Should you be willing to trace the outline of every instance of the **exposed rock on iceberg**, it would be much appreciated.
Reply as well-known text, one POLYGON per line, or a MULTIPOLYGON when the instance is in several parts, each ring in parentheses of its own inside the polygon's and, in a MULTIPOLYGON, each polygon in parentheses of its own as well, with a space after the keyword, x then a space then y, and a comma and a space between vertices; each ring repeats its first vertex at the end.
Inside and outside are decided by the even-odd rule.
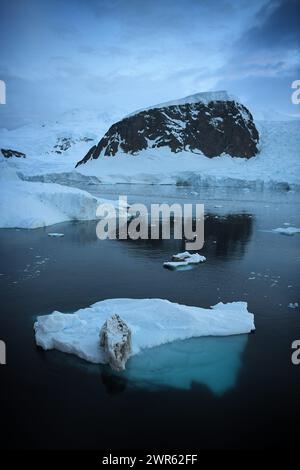
POLYGON ((131 339, 131 331, 123 320, 116 313, 106 320, 100 331, 100 347, 103 348, 104 359, 114 370, 119 371, 124 370, 126 362, 130 355, 132 350, 131 339))
POLYGON ((112 125, 100 141, 97 146, 92 148, 76 166, 93 159, 97 159, 100 155, 113 156, 119 152, 134 154, 146 149, 168 147, 171 151, 176 153, 185 150, 210 157, 214 157, 226 154, 231 156, 249 158, 256 155, 259 136, 251 114, 247 108, 230 96, 224 91, 219 92, 201 93, 182 99, 154 106, 137 112, 112 125))
POLYGON ((107 363, 107 358, 102 348, 99 347, 99 332, 105 322, 117 311, 132 333, 132 354, 137 354, 142 350, 177 340, 203 336, 224 336, 248 333, 255 329, 253 314, 249 313, 246 302, 220 303, 209 309, 182 305, 159 299, 110 299, 96 303, 87 308, 79 310, 72 314, 65 314, 56 311, 49 315, 39 316, 34 324, 36 343, 45 350, 54 349, 73 354, 93 363, 107 363))

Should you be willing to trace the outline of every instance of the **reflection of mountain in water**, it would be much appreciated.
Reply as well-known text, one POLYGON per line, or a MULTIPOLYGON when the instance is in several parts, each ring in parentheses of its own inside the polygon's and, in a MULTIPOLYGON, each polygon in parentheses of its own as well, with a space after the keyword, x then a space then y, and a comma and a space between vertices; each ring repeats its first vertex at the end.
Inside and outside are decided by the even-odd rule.
MULTIPOLYGON (((217 216, 214 214, 209 214, 205 216, 204 231, 204 246, 200 253, 204 255, 218 257, 226 259, 234 255, 243 257, 247 243, 250 241, 253 225, 253 220, 251 215, 247 214, 242 214, 238 215, 232 214, 225 216, 217 216)), ((161 220, 160 223, 160 238, 157 240, 147 239, 149 240, 133 240, 129 239, 125 240, 120 240, 121 243, 125 243, 128 248, 129 253, 139 256, 143 254, 151 258, 155 258, 165 256, 169 252, 170 256, 175 253, 181 251, 185 251, 185 239, 181 240, 177 240, 173 238, 174 228, 171 223, 171 240, 165 240, 161 238, 161 220)))
MULTIPOLYGON (((205 218, 204 230, 205 234, 205 241, 203 249, 200 253, 220 257, 224 259, 233 255, 243 256, 246 245, 251 239, 253 221, 252 216, 248 214, 220 216, 213 214, 207 214, 205 218)), ((174 230, 173 221, 171 221, 171 240, 166 240, 162 239, 162 221, 154 222, 160 226, 160 238, 154 240, 150 238, 150 232, 151 228, 149 223, 149 240, 133 240, 129 238, 126 240, 118 240, 118 243, 125 245, 129 253, 139 256, 144 255, 150 258, 156 258, 162 255, 165 257, 169 251, 171 256, 176 252, 185 250, 185 240, 177 240, 173 238, 174 230)), ((84 244, 105 243, 110 241, 102 241, 97 238, 96 231, 97 221, 85 221, 60 224, 59 231, 63 232, 72 242, 82 245, 84 244)))
POLYGON ((241 256, 244 254, 246 245, 250 240, 252 233, 253 224, 252 223, 252 217, 247 214, 240 215, 229 215, 225 217, 216 218, 212 214, 205 219, 205 243, 214 242, 214 253, 216 256, 225 258, 236 254, 241 256))

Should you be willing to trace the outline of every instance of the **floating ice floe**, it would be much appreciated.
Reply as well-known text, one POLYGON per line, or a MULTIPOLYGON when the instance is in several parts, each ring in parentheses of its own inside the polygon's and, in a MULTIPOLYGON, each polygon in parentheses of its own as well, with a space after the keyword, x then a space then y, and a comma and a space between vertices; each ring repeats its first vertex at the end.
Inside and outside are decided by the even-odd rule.
POLYGON ((36 343, 46 350, 53 349, 72 354, 92 363, 106 363, 106 357, 103 350, 100 346, 99 333, 104 323, 113 315, 117 313, 128 326, 132 333, 132 356, 145 349, 154 347, 175 341, 204 336, 225 336, 249 333, 255 329, 253 314, 247 311, 247 302, 220 303, 208 309, 177 304, 163 299, 108 299, 94 304, 87 308, 81 309, 72 314, 67 314, 56 311, 49 315, 39 316, 34 325, 36 343))
POLYGON ((275 233, 278 233, 286 235, 290 235, 290 236, 295 234, 296 233, 300 233, 300 228, 298 228, 289 226, 287 227, 281 227, 271 230, 275 233))
POLYGON ((64 235, 64 233, 54 232, 48 233, 48 236, 51 237, 63 237, 64 235))
POLYGON ((175 269, 183 267, 187 267, 190 265, 197 264, 206 261, 206 257, 198 254, 199 253, 192 254, 187 251, 173 255, 172 259, 175 261, 168 262, 164 262, 163 266, 170 269, 175 269))
POLYGON ((289 303, 288 307, 294 309, 298 308, 299 306, 298 302, 292 303, 293 302, 289 303))

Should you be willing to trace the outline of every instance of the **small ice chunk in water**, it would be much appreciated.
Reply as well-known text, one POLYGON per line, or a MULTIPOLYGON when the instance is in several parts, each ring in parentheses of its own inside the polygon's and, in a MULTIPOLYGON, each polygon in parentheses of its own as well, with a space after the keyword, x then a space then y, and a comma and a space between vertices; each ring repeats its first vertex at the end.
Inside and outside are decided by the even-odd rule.
POLYGON ((271 230, 275 233, 279 233, 285 235, 289 235, 289 236, 293 235, 297 233, 300 233, 300 228, 294 227, 288 226, 290 227, 284 227, 286 228, 281 227, 271 230))
POLYGON ((51 237, 63 237, 64 235, 64 233, 52 232, 53 233, 48 233, 48 236, 51 237))
POLYGON ((175 255, 174 254, 172 258, 175 260, 182 261, 187 261, 191 263, 193 262, 196 263, 205 261, 206 259, 205 257, 198 254, 199 253, 192 254, 187 251, 184 252, 180 253, 179 253, 175 255))
POLYGON ((173 255, 172 259, 175 261, 168 262, 164 262, 163 266, 170 269, 174 269, 186 267, 193 264, 198 264, 198 263, 206 261, 206 259, 204 256, 197 254, 199 253, 192 254, 187 251, 173 255))
POLYGON ((289 303, 288 307, 294 309, 298 308, 299 306, 298 302, 292 303, 293 302, 289 303))
POLYGON ((173 270, 188 270, 192 269, 192 265, 185 261, 179 261, 177 262, 164 262, 163 266, 166 268, 173 270))

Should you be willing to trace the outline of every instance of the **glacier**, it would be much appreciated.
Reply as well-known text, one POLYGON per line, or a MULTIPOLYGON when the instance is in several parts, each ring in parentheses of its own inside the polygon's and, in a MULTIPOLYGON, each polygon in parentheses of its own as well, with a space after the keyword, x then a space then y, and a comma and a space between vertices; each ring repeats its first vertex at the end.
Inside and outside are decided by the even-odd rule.
POLYGON ((6 161, 0 160, 0 228, 19 228, 32 229, 60 223, 65 221, 78 220, 92 220, 96 219, 96 211, 100 203, 109 203, 118 210, 117 202, 98 198, 85 191, 75 188, 68 187, 53 183, 44 183, 23 181, 12 167, 8 165, 6 161))

